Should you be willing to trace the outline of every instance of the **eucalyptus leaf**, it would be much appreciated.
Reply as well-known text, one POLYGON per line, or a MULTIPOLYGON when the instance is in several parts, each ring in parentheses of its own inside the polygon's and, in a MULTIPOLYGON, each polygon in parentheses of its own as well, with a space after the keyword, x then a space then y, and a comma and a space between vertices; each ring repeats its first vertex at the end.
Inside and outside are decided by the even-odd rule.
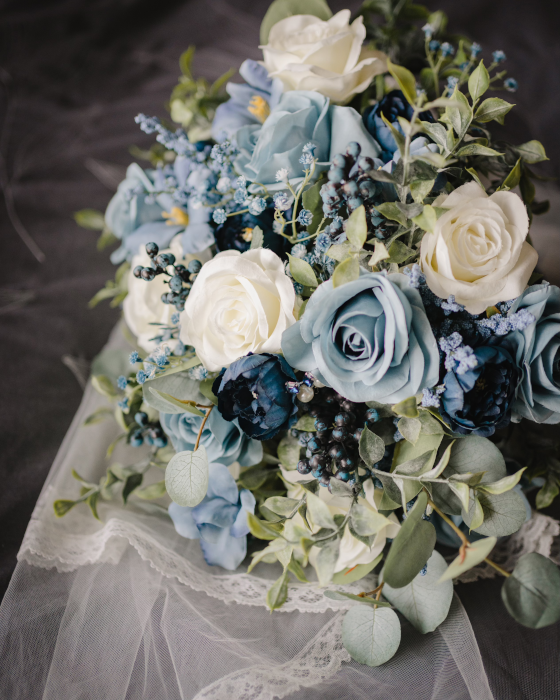
POLYGON ((441 146, 445 149, 447 148, 447 133, 445 128, 442 124, 438 123, 422 122, 423 131, 428 134, 437 144, 441 146))
POLYGON ((498 98, 489 98, 483 101, 476 111, 474 119, 482 123, 486 123, 495 120, 500 124, 504 124, 504 117, 515 105, 498 98))
POLYGON ((352 247, 357 250, 361 250, 363 247, 367 238, 367 224, 365 211, 365 207, 362 205, 353 211, 346 222, 345 230, 347 238, 352 247))
POLYGON ((398 240, 394 240, 390 246, 388 251, 390 256, 388 261, 391 263, 395 263, 399 265, 403 263, 411 257, 416 255, 416 251, 412 249, 405 245, 402 241, 398 240))
POLYGON ((427 563, 424 576, 420 573, 406 586, 399 588, 393 588, 386 583, 383 589, 383 595, 395 608, 405 616, 418 631, 424 634, 434 631, 447 617, 453 597, 453 585, 451 580, 440 582, 440 578, 447 569, 447 563, 440 553, 434 550, 427 563))
POLYGON ((398 422, 397 427, 403 437, 409 442, 415 444, 420 436, 422 425, 421 421, 417 418, 412 418, 402 417, 398 422))
POLYGON ((327 250, 326 255, 331 258, 339 262, 345 260, 348 256, 351 250, 351 245, 347 242, 340 244, 334 244, 327 250))
POLYGON ((390 255, 382 241, 376 240, 374 246, 374 251, 367 264, 372 267, 376 267, 381 261, 388 259, 390 255))
POLYGON ((167 492, 166 490, 165 481, 161 481, 156 483, 155 483, 141 489, 137 489, 135 493, 136 496, 144 500, 150 500, 159 498, 165 496, 167 492))
POLYGON ((466 133, 472 119, 472 110, 464 94, 456 86, 451 98, 458 105, 453 107, 447 106, 445 113, 459 139, 462 139, 466 133))
POLYGON ((288 253, 290 271, 294 280, 304 286, 311 287, 317 287, 318 284, 316 276, 311 266, 304 260, 291 255, 288 253))
POLYGON ((479 487, 486 492, 492 494, 500 494, 510 490, 518 483, 527 467, 524 467, 515 473, 507 476, 495 482, 483 484, 479 487))
POLYGON ((386 202, 375 206, 376 210, 380 213, 387 219, 391 220, 396 221, 404 226, 406 225, 408 217, 395 202, 386 202))
POLYGON ((555 563, 549 559, 537 553, 529 553, 521 557, 517 563, 510 577, 506 578, 501 591, 503 601, 509 613, 516 621, 525 626, 534 629, 538 629, 556 623, 560 618, 560 571, 555 563))
POLYGON ((93 387, 97 392, 106 397, 112 399, 118 397, 118 392, 111 381, 107 376, 103 375, 93 375, 91 378, 91 382, 93 387))
POLYGON ((463 157, 479 155, 480 156, 500 156, 504 154, 484 145, 476 144, 469 144, 462 147, 457 153, 457 157, 463 157))
POLYGON ((422 229, 422 230, 430 232, 434 230, 438 218, 436 213, 434 209, 431 205, 425 205, 422 213, 412 219, 414 223, 422 229))
POLYGON ((443 574, 439 579, 440 583, 457 577, 480 563, 489 556, 497 541, 496 537, 490 537, 478 540, 469 544, 465 552, 464 556, 460 553, 457 557, 447 568, 443 574))
POLYGON ((287 571, 284 571, 280 578, 275 581, 271 588, 267 591, 266 600, 267 605, 271 611, 280 608, 286 602, 288 595, 288 589, 289 575, 287 571))
POLYGON ((356 601, 356 602, 381 608, 381 607, 392 608, 391 603, 379 600, 366 596, 361 596, 354 594, 336 590, 328 590, 324 592, 324 596, 333 600, 345 602, 349 600, 356 601))
POLYGON ((502 183, 500 189, 512 189, 517 186, 520 182, 522 174, 522 160, 523 159, 519 158, 515 165, 507 176, 502 183))
POLYGON ((426 509, 428 497, 425 491, 421 491, 416 502, 408 514, 392 544, 387 557, 384 570, 384 579, 392 588, 400 588, 409 584, 422 569, 433 552, 436 540, 436 534, 434 526, 422 518, 426 509))
POLYGON ((206 404, 205 396, 200 391, 199 383, 191 379, 184 371, 159 377, 146 382, 142 387, 143 399, 148 405, 163 413, 180 414, 186 412, 182 404, 178 403, 177 405, 172 401, 161 395, 166 395, 178 401, 186 400, 201 404, 206 404))
POLYGON ((412 396, 392 406, 392 410, 396 415, 411 418, 417 418, 419 415, 416 397, 412 396))
POLYGON ((413 74, 407 69, 403 67, 392 63, 391 59, 387 59, 387 67, 391 75, 395 79, 409 104, 414 106, 417 100, 416 84, 416 80, 413 74))
POLYGON ((264 503, 264 506, 280 516, 287 517, 291 516, 295 511, 299 505, 300 501, 296 499, 276 496, 268 498, 264 503))
POLYGON ((337 529, 334 519, 326 503, 312 493, 308 492, 307 495, 307 512, 314 526, 318 527, 322 527, 333 530, 337 529))
POLYGON ((208 491, 208 459, 205 447, 201 445, 195 452, 189 451, 180 452, 173 456, 167 466, 165 474, 165 484, 170 498, 180 506, 193 507, 202 501, 208 491))
POLYGON ((478 66, 471 74, 468 81, 468 86, 469 92, 474 103, 488 90, 490 82, 488 71, 484 65, 483 59, 481 60, 478 66))
POLYGON ((432 190, 436 180, 426 180, 420 181, 410 182, 410 191, 414 202, 418 203, 422 203, 425 198, 429 195, 432 190))
POLYGON ((285 435, 280 442, 277 449, 278 458, 283 466, 291 471, 296 468, 299 460, 301 447, 298 441, 289 435, 285 435))
POLYGON ((122 493, 123 503, 126 504, 130 495, 142 484, 143 478, 143 474, 135 472, 129 475, 125 480, 123 487, 122 493))
POLYGON ((360 437, 359 448, 360 456, 367 466, 371 467, 383 458, 385 451, 385 444, 382 438, 365 426, 360 437))
POLYGON ((294 429, 309 432, 316 432, 315 421, 316 423, 316 418, 308 413, 301 416, 293 427, 294 429))
POLYGON ((268 469, 260 465, 256 465, 245 469, 239 474, 238 484, 243 488, 251 490, 257 490, 263 485, 272 472, 268 469))
POLYGON ((512 534, 518 531, 527 518, 527 513, 524 500, 517 491, 509 491, 499 494, 484 493, 481 489, 476 493, 484 515, 484 522, 479 526, 472 522, 476 512, 476 506, 471 493, 468 512, 464 510, 462 514, 465 522, 477 532, 483 535, 500 537, 512 534))
POLYGON ((359 262, 357 258, 352 256, 347 258, 337 265, 332 276, 332 282, 334 287, 337 287, 349 282, 356 280, 359 276, 359 262))
POLYGON ((352 507, 351 514, 351 522, 352 526, 357 533, 362 536, 374 535, 384 528, 392 524, 390 520, 373 509, 373 508, 358 504, 356 504, 352 507))
POLYGON ((524 162, 531 164, 548 160, 544 147, 538 140, 532 140, 514 148, 524 162))
POLYGON ((333 576, 336 563, 338 559, 340 546, 340 539, 336 539, 328 542, 320 548, 316 558, 314 567, 317 573, 318 580, 321 587, 328 585, 331 581, 333 576))
POLYGON ((342 625, 342 640, 344 646, 354 660, 372 667, 380 666, 393 657, 399 647, 401 636, 400 622, 396 613, 389 608, 385 608, 369 606, 354 606, 346 613, 342 625))
POLYGON ((253 514, 249 512, 247 515, 247 523, 250 531, 256 538, 264 540, 273 540, 279 537, 280 535, 281 528, 276 524, 263 521, 258 518, 253 514))
POLYGON ((148 386, 147 391, 158 404, 167 406, 165 412, 168 413, 172 412, 177 414, 177 411, 168 410, 173 408, 181 410, 178 412, 187 412, 204 418, 205 413, 197 408, 191 400, 180 400, 165 392, 159 391, 153 387, 148 386))
POLYGON ((381 552, 373 561, 367 564, 360 564, 342 571, 334 574, 332 579, 332 583, 338 585, 346 585, 357 581, 363 578, 373 571, 382 559, 383 555, 381 552))

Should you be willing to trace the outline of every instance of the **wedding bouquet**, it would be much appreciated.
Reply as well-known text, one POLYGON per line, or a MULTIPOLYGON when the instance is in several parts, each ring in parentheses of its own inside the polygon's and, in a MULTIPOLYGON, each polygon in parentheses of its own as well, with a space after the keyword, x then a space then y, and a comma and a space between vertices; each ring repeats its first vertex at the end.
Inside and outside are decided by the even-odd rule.
POLYGON ((497 540, 516 532, 532 514, 524 492, 538 485, 537 506, 547 506, 558 492, 558 454, 535 425, 560 423, 560 290, 536 274, 537 255, 528 238, 532 216, 547 210, 535 197, 533 165, 547 159, 539 141, 515 145, 496 139, 490 125, 501 124, 514 105, 494 95, 499 90, 514 91, 518 84, 501 69, 506 55, 498 50, 485 60, 477 43, 446 33, 446 16, 407 1, 368 0, 352 22, 349 9, 333 15, 324 0, 274 0, 261 27, 262 61, 245 60, 240 69, 242 83, 229 83, 230 72, 212 85, 191 75, 192 48, 181 57, 182 76, 170 99, 170 117, 179 127, 140 113, 135 121, 157 141, 149 151, 133 150, 152 167, 132 164, 104 214, 88 209, 77 214, 78 223, 102 230, 100 247, 119 241, 110 259, 119 266, 115 279, 95 296, 121 306, 134 347, 127 370, 116 378, 101 355, 91 381, 114 404, 89 417, 90 424, 112 414, 122 429, 119 439, 141 449, 135 465, 111 465, 99 485, 83 481, 79 498, 54 503, 58 517, 85 502, 97 518, 99 499, 154 500, 154 512, 171 519, 180 536, 198 540, 207 563, 234 571, 252 553, 248 570, 274 563, 282 572, 267 594, 271 611, 286 602, 290 577, 321 588, 331 599, 355 601, 342 622, 343 643, 354 660, 376 667, 394 656, 401 638, 398 611, 424 634, 444 622, 452 602, 453 579, 484 561, 505 577, 501 595, 508 612, 522 624, 536 629, 560 619, 560 572, 552 561, 537 553, 524 555, 510 572, 490 558, 497 540), (357 595, 344 588, 376 573, 378 585, 357 595), (146 478, 160 468, 165 478, 146 478))

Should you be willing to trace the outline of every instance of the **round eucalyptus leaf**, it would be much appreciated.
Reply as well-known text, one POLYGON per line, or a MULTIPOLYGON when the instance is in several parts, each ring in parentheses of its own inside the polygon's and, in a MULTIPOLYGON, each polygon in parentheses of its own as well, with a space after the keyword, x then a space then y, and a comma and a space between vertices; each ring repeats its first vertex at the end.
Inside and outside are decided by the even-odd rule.
MULTIPOLYGON (((527 512, 524 499, 517 491, 510 491, 500 494, 491 494, 481 491, 477 491, 477 496, 483 511, 484 522, 474 530, 482 535, 499 537, 510 535, 517 531, 525 521, 527 517, 527 512)), ((463 511, 462 515, 466 524, 470 526, 475 512, 474 500, 471 493, 469 512, 463 511)))
POLYGON ((376 608, 364 605, 357 605, 349 610, 345 615, 342 626, 342 637, 343 645, 356 662, 374 667, 379 666, 391 659, 399 647, 401 636, 400 622, 396 613, 390 608, 376 608))
POLYGON ((205 449, 202 445, 195 452, 187 451, 178 453, 172 457, 167 466, 165 474, 165 482, 167 491, 171 499, 180 506, 193 507, 199 504, 207 494, 209 478, 208 457, 205 449))
POLYGON ((519 623, 530 628, 537 629, 556 623, 560 618, 560 571, 556 564, 549 559, 537 553, 529 553, 520 558, 511 576, 506 579, 502 587, 501 595, 504 603, 511 616, 519 623))

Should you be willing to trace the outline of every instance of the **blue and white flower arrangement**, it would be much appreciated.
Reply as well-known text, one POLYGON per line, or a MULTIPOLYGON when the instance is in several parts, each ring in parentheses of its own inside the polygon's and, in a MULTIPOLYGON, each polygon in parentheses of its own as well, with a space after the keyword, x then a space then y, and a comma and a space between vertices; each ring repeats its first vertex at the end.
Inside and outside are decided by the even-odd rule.
POLYGON ((93 385, 112 402, 126 442, 150 451, 149 465, 165 468, 165 480, 143 486, 146 462, 111 471, 101 486, 86 485, 79 499, 55 503, 57 516, 86 501, 97 518, 103 503, 122 488, 123 499, 158 499, 181 537, 199 539, 206 563, 230 570, 243 566, 251 543, 252 567, 279 561, 283 572, 268 592, 267 603, 273 611, 286 601, 292 578, 308 584, 310 570, 330 598, 355 602, 342 627, 343 643, 355 660, 375 667, 396 653, 401 633, 396 608, 425 634, 445 620, 452 599, 452 579, 484 561, 505 577, 502 595, 507 610, 524 626, 537 628, 560 619, 560 571, 539 553, 507 572, 490 558, 495 542, 522 528, 527 516, 525 492, 540 485, 536 507, 547 506, 560 490, 559 447, 535 448, 535 425, 560 424, 560 290, 541 279, 528 231, 533 217, 547 208, 535 200, 533 167, 547 157, 539 141, 515 145, 494 139, 492 122, 502 123, 513 105, 496 94, 518 88, 503 69, 505 54, 495 50, 487 64, 478 43, 452 43, 441 17, 416 4, 412 13, 388 11, 389 33, 366 10, 352 21, 348 9, 333 15, 324 0, 301 0, 301 15, 293 15, 290 0, 274 0, 261 30, 263 61, 245 60, 240 69, 242 83, 195 81, 190 72, 191 48, 182 59, 183 75, 171 101, 171 116, 182 125, 171 131, 156 117, 137 115, 139 127, 156 137, 148 169, 132 164, 103 216, 87 210, 77 217, 86 227, 103 229, 102 243, 120 242, 111 259, 120 265, 116 277, 95 297, 122 304, 126 324, 137 342, 129 372, 116 381, 96 374, 93 385), (460 549, 449 565, 438 551, 438 533, 454 533, 460 549), (377 587, 358 596, 344 592, 344 584, 377 574, 377 587), (425 50, 410 67, 396 62, 411 41, 425 50), (417 602, 412 615, 404 601, 412 595, 417 602), (428 572, 431 586, 417 585, 428 572), (415 30, 404 16, 419 18, 415 30))

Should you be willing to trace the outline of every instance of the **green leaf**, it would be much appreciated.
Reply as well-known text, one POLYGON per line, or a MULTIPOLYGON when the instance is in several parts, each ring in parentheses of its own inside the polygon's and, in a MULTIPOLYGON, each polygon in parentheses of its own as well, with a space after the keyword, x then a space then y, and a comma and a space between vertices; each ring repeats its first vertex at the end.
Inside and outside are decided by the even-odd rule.
POLYGON ((549 160, 542 144, 537 140, 532 140, 514 148, 524 162, 531 164, 549 160))
POLYGON ((330 491, 333 496, 348 497, 353 497, 354 493, 353 488, 348 484, 334 477, 330 477, 330 491))
POLYGON ((55 514, 58 518, 62 517, 70 511, 79 501, 75 501, 64 499, 58 499, 53 504, 55 514))
POLYGON ((374 570, 383 557, 381 552, 373 561, 367 564, 360 564, 342 571, 334 574, 332 579, 332 583, 338 585, 346 585, 362 579, 374 570))
POLYGON ((323 218, 323 204, 320 191, 325 181, 321 179, 306 190, 302 196, 302 203, 304 208, 311 212, 313 216, 312 223, 306 228, 310 234, 314 234, 317 230, 323 218))
POLYGON ((349 257, 342 262, 340 262, 335 269, 332 279, 333 287, 338 287, 346 283, 358 279, 359 275, 359 260, 355 257, 349 257))
POLYGON ((526 468, 526 466, 512 475, 510 475, 492 483, 481 484, 480 489, 492 494, 500 494, 510 490, 515 486, 516 486, 526 468))
POLYGON ((251 534, 259 539, 266 540, 272 540, 277 539, 280 535, 281 529, 278 525, 258 519, 254 514, 247 512, 247 521, 251 534))
POLYGON ((339 262, 340 262, 346 259, 350 253, 351 247, 348 242, 345 242, 341 244, 335 244, 330 247, 327 252, 326 255, 331 258, 339 262))
POLYGON ((444 149, 447 150, 447 132, 445 128, 442 124, 438 123, 422 122, 422 127, 425 133, 427 133, 430 137, 434 141, 444 149))
POLYGON ((421 491, 416 502, 408 514, 392 544, 387 557, 384 572, 384 579, 392 588, 400 588, 410 583, 422 569, 433 552, 436 540, 436 534, 434 526, 422 518, 426 509, 428 497, 425 491, 421 491))
POLYGON ((299 461, 301 447, 296 439, 287 434, 280 442, 278 446, 277 454, 281 464, 287 469, 292 470, 296 468, 299 461))
POLYGON ((107 376, 103 375, 95 375, 91 377, 91 382, 93 387, 97 392, 106 397, 112 399, 118 396, 118 392, 111 381, 107 376))
POLYGON ((373 268, 377 266, 379 262, 388 259, 390 255, 382 241, 376 239, 374 246, 374 251, 367 264, 373 268))
POLYGON ((560 492, 560 485, 557 480, 549 476, 546 482, 538 492, 536 498, 536 505, 537 509, 541 509, 546 508, 551 505, 560 492))
POLYGON ((488 71, 484 65, 483 59, 469 77, 468 84, 469 92, 474 104, 488 89, 490 84, 488 71))
POLYGON ((447 617, 453 597, 453 585, 450 580, 442 582, 438 581, 447 569, 447 563, 439 552, 433 551, 427 563, 427 569, 425 575, 418 574, 408 585, 400 588, 393 588, 386 583, 383 589, 383 594, 390 603, 409 620, 416 629, 423 634, 434 631, 447 617))
POLYGON ((252 231, 252 234, 250 248, 251 250, 263 247, 263 230, 259 226, 255 226, 252 231))
POLYGON ((506 578, 501 591, 503 601, 509 613, 516 621, 525 626, 534 629, 538 629, 556 623, 560 618, 560 572, 556 564, 549 559, 537 553, 530 553, 521 557, 517 563, 510 577, 506 578))
POLYGON ((392 406, 392 410, 396 415, 409 418, 417 418, 419 415, 416 397, 412 396, 392 406))
POLYGON ((385 452, 385 444, 381 437, 380 437, 365 426, 360 437, 359 448, 360 456, 367 466, 371 467, 382 459, 385 452))
POLYGON ((422 203, 425 198, 429 195, 435 183, 435 180, 424 180, 420 181, 410 182, 410 191, 414 202, 418 203, 422 203))
POLYGON ((474 116, 475 120, 482 123, 486 123, 495 120, 500 124, 504 124, 504 117, 515 105, 498 98, 487 98, 478 108, 474 116))
POLYGON ((417 99, 416 84, 416 80, 413 74, 407 69, 402 66, 393 64, 391 60, 387 58, 387 66, 388 70, 399 86, 410 105, 415 105, 417 99))
POLYGON ((281 607, 286 602, 288 595, 288 591, 289 573, 285 570, 280 577, 271 587, 267 592, 266 599, 267 606, 272 611, 281 607))
POLYGON ((356 533, 362 536, 367 536, 375 534, 384 528, 392 524, 390 520, 372 508, 358 504, 356 504, 352 507, 351 514, 351 523, 356 533))
POLYGON ((409 442, 415 444, 419 438, 422 427, 421 421, 417 418, 411 418, 403 417, 398 422, 398 429, 403 437, 409 442))
POLYGON ((243 488, 254 491, 260 488, 265 482, 272 472, 264 466, 256 465, 245 469, 240 474, 238 480, 238 484, 243 488))
POLYGON ((307 262, 300 258, 287 254, 289 259, 289 265, 291 274, 294 280, 304 286, 311 287, 317 287, 318 284, 316 276, 311 266, 307 262))
POLYGON ((444 433, 443 427, 440 421, 433 417, 429 411, 424 409, 419 409, 419 419, 421 423, 421 430, 422 434, 431 435, 440 435, 444 433))
POLYGON ((467 525, 480 534, 499 537, 509 535, 519 530, 527 518, 527 513, 524 500, 517 491, 509 491, 496 495, 478 490, 477 495, 484 514, 484 521, 479 527, 474 527, 473 520, 476 511, 475 504, 471 495, 468 512, 462 511, 463 518, 467 525))
POLYGON ((338 559, 340 546, 340 539, 337 538, 324 544, 320 549, 315 560, 314 566, 321 587, 328 585, 332 580, 336 563, 338 559))
POLYGON ((387 219, 391 220, 396 221, 404 226, 406 225, 408 217, 406 215, 396 203, 392 202, 388 202, 381 204, 375 206, 376 210, 380 213, 387 219))
POLYGON ((173 456, 167 466, 165 474, 165 482, 168 494, 172 500, 181 506, 194 507, 202 501, 208 491, 208 458, 204 446, 200 446, 195 452, 189 451, 180 452, 173 456))
POLYGON ((199 383, 189 377, 183 372, 178 372, 153 379, 145 383, 142 388, 143 400, 150 406, 160 412, 165 413, 180 414, 185 412, 185 407, 189 404, 174 403, 173 399, 176 401, 192 401, 196 403, 206 403, 204 397, 201 393, 199 383))
POLYGON ((389 608, 364 606, 354 606, 346 613, 342 625, 342 637, 343 645, 355 661, 373 667, 380 666, 393 657, 399 646, 401 638, 401 631, 400 622, 396 613, 389 608))
POLYGON ((82 227, 91 230, 96 230, 103 231, 105 228, 105 218, 103 213, 94 209, 84 209, 74 213, 74 218, 77 224, 82 227))
POLYGON ((395 125, 389 121, 385 115, 381 111, 381 118, 385 125, 389 130, 394 140, 401 155, 404 153, 405 147, 405 138, 399 129, 397 129, 395 125))
POLYGON ((166 495, 167 491, 165 485, 165 480, 155 483, 141 489, 136 490, 136 496, 144 500, 151 500, 155 499, 160 498, 166 495))
POLYGON ((139 473, 131 473, 125 480, 122 492, 123 503, 126 504, 130 495, 142 484, 143 478, 143 474, 139 473))
POLYGON ((459 139, 462 139, 466 133, 472 119, 472 110, 464 94, 456 86, 451 99, 459 106, 451 107, 447 106, 445 113, 459 139))
POLYGON ((336 590, 328 590, 324 592, 324 596, 333 600, 341 601, 345 601, 349 599, 364 604, 379 607, 391 608, 391 604, 387 602, 374 599, 370 597, 356 595, 354 594, 336 590))
POLYGON ((465 557, 460 553, 456 559, 451 563, 443 574, 439 579, 440 583, 458 577, 463 573, 476 566, 486 559, 494 547, 497 541, 496 537, 490 537, 478 540, 469 544, 466 550, 465 557))
POLYGON ((299 506, 300 501, 296 499, 276 496, 268 498, 264 503, 264 506, 280 516, 287 517, 291 516, 299 506))
POLYGON ((520 182, 522 174, 522 160, 523 159, 519 158, 515 165, 507 176, 502 183, 499 189, 501 190, 508 189, 512 189, 517 186, 520 182))
POLYGON ((111 408, 103 407, 91 414, 87 417, 83 424, 85 426, 97 424, 108 418, 113 415, 113 411, 111 408))
POLYGON ((472 168, 466 168, 466 172, 470 173, 479 186, 485 191, 485 188, 478 174, 475 169, 471 167, 472 168))
POLYGON ((307 495, 307 513, 312 522, 315 527, 328 528, 326 529, 336 530, 337 528, 332 515, 326 503, 312 493, 308 492, 307 495))
POLYGON ((411 257, 416 255, 416 251, 410 248, 403 243, 399 240, 394 240, 389 249, 389 262, 391 263, 402 264, 411 257))
POLYGON ((308 413, 301 416, 293 427, 294 429, 309 432, 316 432, 315 422, 316 418, 308 413))
POLYGON ((212 390, 213 384, 216 379, 212 377, 208 377, 199 383, 199 390, 202 395, 209 400, 212 404, 217 405, 218 401, 212 390))
POLYGON ((478 144, 469 144, 464 146, 456 153, 457 157, 463 157, 479 155, 480 156, 500 156, 504 154, 499 152, 491 148, 478 144))
POLYGON ((295 559, 292 553, 292 557, 288 565, 288 570, 295 575, 298 580, 303 583, 310 583, 306 576, 304 570, 299 562, 295 559))
POLYGON ((362 205, 353 211, 346 223, 345 231, 348 240, 354 249, 361 250, 366 242, 367 236, 367 225, 365 207, 362 205))
MULTIPOLYGON (((187 412, 203 418, 206 414, 197 408, 192 400, 180 400, 165 392, 159 391, 153 387, 148 386, 147 388, 148 394, 152 394, 152 400, 159 399, 158 404, 169 404, 165 411, 166 413, 170 413, 169 409, 173 407, 180 410, 179 412, 187 412)), ((178 414, 178 410, 173 412, 178 414)))
POLYGON ((318 17, 325 22, 332 17, 332 13, 325 0, 274 0, 267 10, 260 27, 260 42, 262 46, 267 44, 270 31, 276 23, 291 16, 304 14, 318 17))
POLYGON ((93 515, 96 520, 100 520, 100 518, 97 510, 97 506, 99 499, 100 495, 100 491, 96 491, 88 497, 86 501, 93 515))
POLYGON ((437 222, 438 217, 436 212, 433 206, 429 205, 425 205, 422 213, 412 219, 415 224, 425 231, 432 232, 434 229, 437 222))

